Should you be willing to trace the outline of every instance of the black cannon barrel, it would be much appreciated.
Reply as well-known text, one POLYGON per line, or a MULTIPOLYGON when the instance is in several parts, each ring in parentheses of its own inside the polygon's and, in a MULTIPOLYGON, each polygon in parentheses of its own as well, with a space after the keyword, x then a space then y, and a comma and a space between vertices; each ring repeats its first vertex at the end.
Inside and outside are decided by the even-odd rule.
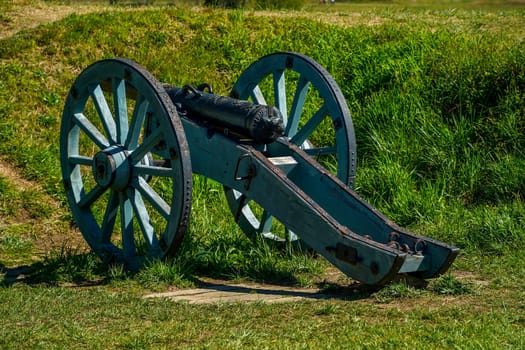
POLYGON ((188 117, 192 119, 199 118, 207 121, 214 125, 231 130, 233 132, 251 138, 257 142, 267 144, 275 141, 278 137, 283 135, 284 129, 284 124, 282 116, 278 109, 272 106, 254 104, 249 102, 198 90, 190 86, 186 86, 182 88, 176 87, 172 87, 167 90, 170 97, 175 104, 185 112, 188 117))

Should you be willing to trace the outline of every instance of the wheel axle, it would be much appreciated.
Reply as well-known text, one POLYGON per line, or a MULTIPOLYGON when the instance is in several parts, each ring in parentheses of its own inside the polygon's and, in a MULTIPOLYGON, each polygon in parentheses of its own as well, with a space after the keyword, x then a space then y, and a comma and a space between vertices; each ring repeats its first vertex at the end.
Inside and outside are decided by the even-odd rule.
POLYGON ((130 161, 128 156, 129 152, 121 145, 113 145, 104 150, 97 153, 93 159, 93 175, 97 184, 105 188, 109 187, 116 191, 122 191, 128 186, 131 178, 131 170, 130 161))

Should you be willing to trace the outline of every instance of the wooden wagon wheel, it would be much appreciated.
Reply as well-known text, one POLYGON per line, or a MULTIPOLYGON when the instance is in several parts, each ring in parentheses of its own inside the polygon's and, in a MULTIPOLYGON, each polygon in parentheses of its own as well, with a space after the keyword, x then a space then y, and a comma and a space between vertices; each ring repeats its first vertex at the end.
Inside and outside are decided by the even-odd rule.
MULTIPOLYGON (((253 103, 275 105, 283 115, 285 124, 285 136, 293 143, 303 148, 306 152, 331 171, 348 186, 353 187, 356 169, 356 150, 354 130, 351 116, 342 92, 329 73, 318 63, 309 57, 295 53, 275 53, 263 57, 247 68, 240 76, 231 92, 232 97, 249 100, 253 103)), ((239 192, 230 188, 224 188, 229 206, 243 232, 251 238, 260 236, 277 241, 295 241, 299 238, 294 233, 278 224, 269 211, 262 208, 239 192)), ((271 158, 271 146, 268 151, 271 158)))
POLYGON ((174 106, 161 84, 142 67, 132 61, 119 59, 107 59, 93 64, 81 73, 71 88, 66 101, 61 125, 60 146, 62 174, 65 188, 73 216, 83 236, 95 253, 105 260, 121 261, 131 268, 136 268, 146 259, 157 259, 173 255, 181 243, 188 224, 191 206, 192 174, 188 147, 180 119, 174 106))

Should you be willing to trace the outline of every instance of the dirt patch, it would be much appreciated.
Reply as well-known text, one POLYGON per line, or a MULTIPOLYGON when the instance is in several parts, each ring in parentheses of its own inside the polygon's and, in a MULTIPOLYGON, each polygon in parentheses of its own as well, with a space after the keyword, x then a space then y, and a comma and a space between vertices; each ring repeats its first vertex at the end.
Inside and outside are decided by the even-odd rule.
MULTIPOLYGON (((0 177, 6 180, 13 186, 15 191, 29 193, 30 195, 28 202, 44 202, 49 207, 50 211, 48 215, 39 215, 35 216, 30 213, 36 209, 29 210, 19 203, 10 203, 10 206, 15 206, 16 208, 14 215, 0 215, 0 231, 4 236, 8 236, 16 232, 18 236, 32 243, 34 247, 34 251, 32 260, 39 260, 51 251, 66 249, 76 251, 87 251, 88 247, 79 231, 68 223, 63 217, 68 215, 66 210, 58 200, 45 193, 45 191, 38 183, 25 180, 16 168, 6 161, 0 159, 0 177)), ((14 265, 18 261, 13 261, 14 265)))
POLYGON ((5 178, 9 180, 18 190, 28 189, 41 190, 40 186, 33 182, 23 179, 20 175, 15 168, 5 161, 0 158, 0 176, 5 178))
POLYGON ((13 35, 20 31, 36 27, 39 25, 53 22, 61 19, 71 14, 82 14, 102 11, 107 8, 99 4, 100 5, 79 5, 71 6, 65 5, 49 4, 39 1, 33 1, 29 5, 27 1, 19 0, 14 0, 12 5, 2 16, 0 35, 0 40, 13 35))

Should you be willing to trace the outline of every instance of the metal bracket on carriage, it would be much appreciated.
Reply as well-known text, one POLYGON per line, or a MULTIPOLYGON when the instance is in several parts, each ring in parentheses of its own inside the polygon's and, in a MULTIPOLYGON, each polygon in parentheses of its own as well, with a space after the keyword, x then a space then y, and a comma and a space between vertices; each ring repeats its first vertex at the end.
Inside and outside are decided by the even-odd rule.
POLYGON ((249 190, 252 178, 254 178, 257 174, 255 164, 253 163, 251 155, 248 153, 242 155, 238 160, 235 168, 234 177, 234 181, 245 181, 244 186, 245 190, 249 190), (247 163, 247 165, 243 165, 243 163, 247 163), (246 160, 246 162, 243 161, 246 160))

